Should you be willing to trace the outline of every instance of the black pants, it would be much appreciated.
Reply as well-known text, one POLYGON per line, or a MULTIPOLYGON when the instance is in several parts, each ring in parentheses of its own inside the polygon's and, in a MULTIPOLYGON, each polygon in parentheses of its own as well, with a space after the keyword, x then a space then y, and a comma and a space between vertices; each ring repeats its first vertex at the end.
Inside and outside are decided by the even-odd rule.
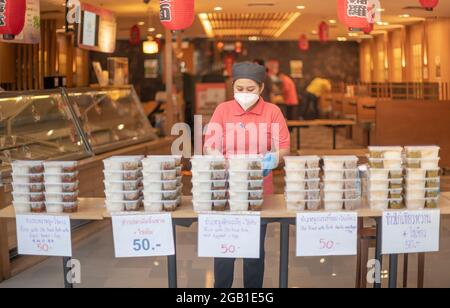
MULTIPOLYGON (((260 244, 260 259, 244 259, 243 269, 244 271, 244 288, 263 288, 265 257, 265 240, 267 228, 267 224, 261 225, 260 244)), ((215 288, 231 288, 234 280, 234 271, 235 259, 219 258, 215 258, 214 261, 215 288)))
POLYGON ((298 109, 299 106, 297 105, 287 105, 287 119, 291 121, 292 120, 299 120, 298 109))
POLYGON ((306 92, 304 98, 304 99, 301 105, 301 115, 305 120, 309 120, 318 119, 319 117, 319 98, 313 94, 308 92, 306 92))

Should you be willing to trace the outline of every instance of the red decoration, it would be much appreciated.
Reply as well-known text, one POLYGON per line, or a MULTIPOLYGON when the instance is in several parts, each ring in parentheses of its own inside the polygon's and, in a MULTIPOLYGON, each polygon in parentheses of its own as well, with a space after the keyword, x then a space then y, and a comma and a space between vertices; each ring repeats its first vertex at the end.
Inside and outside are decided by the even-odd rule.
POLYGON ((364 1, 359 2, 354 0, 337 0, 338 10, 338 16, 340 21, 347 26, 350 30, 354 30, 358 31, 359 30, 368 28, 370 19, 368 15, 368 8, 369 0, 366 4, 364 1))
POLYGON ((3 39, 14 39, 14 36, 18 35, 23 30, 25 23, 26 4, 26 0, 0 0, 0 35, 3 35, 3 39))
POLYGON ((309 50, 309 42, 308 37, 304 34, 302 34, 299 39, 299 49, 303 51, 305 51, 309 50))
POLYGON ((135 46, 140 44, 140 30, 138 26, 136 25, 134 25, 130 30, 130 40, 129 38, 130 44, 135 46))
POLYGON ((374 24, 369 24, 369 26, 365 28, 362 29, 362 30, 364 34, 369 34, 373 31, 374 27, 374 24))
POLYGON ((327 42, 329 39, 329 27, 327 23, 325 22, 321 22, 319 25, 319 38, 320 42, 327 42))
POLYGON ((419 0, 420 3, 422 7, 423 7, 428 11, 433 11, 434 8, 439 4, 439 0, 419 0))
POLYGON ((190 27, 193 23, 195 16, 195 11, 194 0, 160 0, 160 19, 162 23, 167 29, 175 31, 176 30, 183 30, 190 27))

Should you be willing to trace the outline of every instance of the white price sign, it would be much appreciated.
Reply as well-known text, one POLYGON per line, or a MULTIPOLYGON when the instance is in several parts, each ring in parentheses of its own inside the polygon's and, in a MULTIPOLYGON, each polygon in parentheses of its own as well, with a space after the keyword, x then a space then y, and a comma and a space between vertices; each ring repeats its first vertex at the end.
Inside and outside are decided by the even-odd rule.
POLYGON ((171 215, 167 213, 159 214, 147 214, 137 215, 131 214, 120 213, 112 215, 113 234, 114 240, 115 254, 116 258, 144 257, 159 256, 167 256, 175 254, 175 249, 171 215))
POLYGON ((16 220, 18 251, 20 255, 60 256, 68 257, 72 257, 71 227, 70 222, 70 218, 66 216, 34 215, 17 215, 16 220))
POLYGON ((421 210, 417 211, 387 211, 383 213, 382 222, 382 254, 398 254, 409 253, 432 252, 439 251, 440 214, 440 210, 421 210))
POLYGON ((357 255, 357 213, 353 212, 330 212, 328 213, 298 213, 296 222, 297 230, 297 248, 296 255, 300 257, 319 256, 330 256, 353 255, 357 255))
POLYGON ((260 245, 261 219, 259 213, 237 214, 231 213, 229 214, 200 214, 198 220, 198 253, 199 257, 236 258, 249 258, 256 259, 260 257, 260 245))

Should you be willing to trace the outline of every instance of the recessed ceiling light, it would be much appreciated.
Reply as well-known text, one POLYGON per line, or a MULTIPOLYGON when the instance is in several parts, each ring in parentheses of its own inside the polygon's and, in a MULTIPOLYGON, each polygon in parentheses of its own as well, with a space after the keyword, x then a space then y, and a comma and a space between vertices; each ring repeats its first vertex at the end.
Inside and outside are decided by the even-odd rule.
POLYGON ((321 258, 320 261, 321 264, 324 264, 326 262, 325 258, 321 258))
POLYGON ((345 37, 337 37, 337 40, 341 42, 347 41, 347 38, 345 37))
POLYGON ((332 19, 330 19, 329 22, 331 24, 335 24, 338 22, 336 20, 332 19))
POLYGON ((163 37, 163 35, 161 34, 157 34, 155 37, 159 39, 163 37))
POLYGON ((398 16, 401 18, 408 18, 411 16, 408 14, 403 14, 398 16))
POLYGON ((222 11, 223 9, 224 8, 217 6, 219 7, 215 7, 214 10, 217 11, 222 11))
POLYGON ((141 26, 145 25, 145 22, 144 21, 140 21, 139 23, 138 21, 138 25, 141 26))
POLYGON ((313 35, 317 35, 318 33, 318 31, 316 30, 312 30, 311 32, 313 35))
POLYGON ((249 41, 257 41, 258 39, 258 37, 256 36, 251 36, 247 39, 249 39, 249 41))
POLYGON ((149 28, 148 27, 148 32, 154 32, 157 30, 153 27, 149 28))
POLYGON ((332 277, 336 277, 338 275, 336 273, 332 273, 332 277))
POLYGON ((379 12, 383 12, 386 10, 383 8, 377 8, 377 11, 379 12))
POLYGON ((304 5, 300 5, 296 6, 297 9, 302 10, 306 8, 304 5))

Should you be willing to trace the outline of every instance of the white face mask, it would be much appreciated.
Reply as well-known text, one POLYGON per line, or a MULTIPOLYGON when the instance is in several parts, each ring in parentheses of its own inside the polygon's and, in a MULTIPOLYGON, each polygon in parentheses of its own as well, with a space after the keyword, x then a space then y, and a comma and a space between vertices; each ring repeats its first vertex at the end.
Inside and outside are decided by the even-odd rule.
POLYGON ((259 101, 260 97, 258 94, 250 93, 235 93, 234 96, 235 100, 238 102, 243 109, 245 111, 246 111, 255 104, 259 101))

